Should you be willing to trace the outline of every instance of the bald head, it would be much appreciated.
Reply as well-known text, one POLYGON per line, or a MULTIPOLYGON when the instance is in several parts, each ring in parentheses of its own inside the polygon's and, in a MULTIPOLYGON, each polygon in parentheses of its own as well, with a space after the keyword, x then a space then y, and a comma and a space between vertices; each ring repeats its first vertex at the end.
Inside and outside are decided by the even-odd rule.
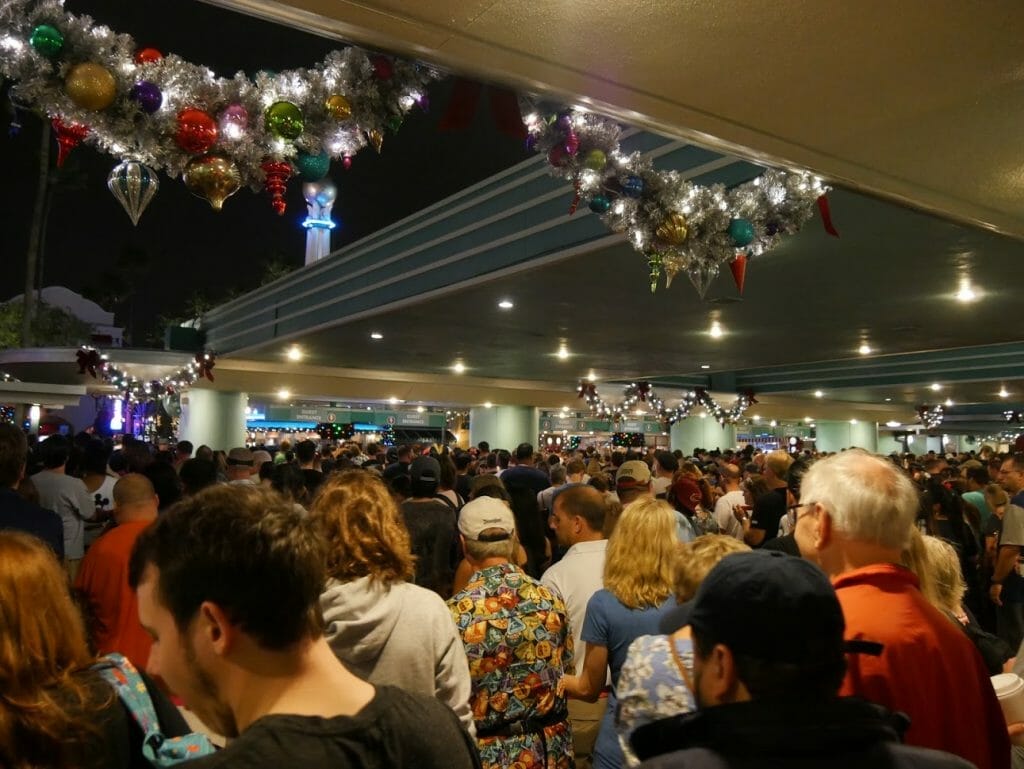
POLYGON ((555 497, 554 506, 561 514, 571 517, 579 517, 586 528, 584 534, 586 538, 593 538, 596 534, 599 539, 604 526, 607 504, 605 497, 601 492, 590 486, 573 486, 561 492, 555 497))
POLYGON ((114 515, 119 523, 134 520, 151 520, 156 518, 159 504, 159 500, 152 484, 146 476, 136 473, 132 473, 124 476, 115 484, 113 492, 114 502, 114 515))

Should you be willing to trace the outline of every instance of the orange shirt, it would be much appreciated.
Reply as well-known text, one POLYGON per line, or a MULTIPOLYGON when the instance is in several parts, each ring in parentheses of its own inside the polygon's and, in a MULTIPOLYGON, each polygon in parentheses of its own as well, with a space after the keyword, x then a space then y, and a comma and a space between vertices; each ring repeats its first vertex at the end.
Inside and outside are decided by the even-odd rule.
POLYGON ((982 658, 965 633, 925 600, 919 590, 916 576, 909 570, 893 564, 876 564, 843 574, 832 580, 846 620, 846 638, 879 642, 884 646, 881 656, 848 655, 848 670, 839 695, 857 696, 907 714, 912 721, 905 740, 907 744, 947 751, 987 769, 1007 769, 1010 765, 1010 747, 1005 722, 982 658))
POLYGON ((151 638, 139 623, 136 594, 128 585, 128 570, 131 551, 138 536, 150 523, 143 521, 133 521, 121 524, 101 536, 88 550, 82 562, 75 584, 89 602, 94 619, 94 641, 100 654, 119 652, 126 656, 138 669, 144 670, 149 658, 151 638))

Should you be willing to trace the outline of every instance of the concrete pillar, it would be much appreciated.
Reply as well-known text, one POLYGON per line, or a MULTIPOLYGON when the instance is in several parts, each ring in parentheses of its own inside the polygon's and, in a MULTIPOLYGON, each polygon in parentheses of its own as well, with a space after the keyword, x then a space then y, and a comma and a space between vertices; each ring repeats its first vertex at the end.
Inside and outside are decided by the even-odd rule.
POLYGON ((834 452, 853 447, 861 448, 874 454, 878 449, 878 435, 876 422, 858 421, 854 424, 848 421, 818 420, 816 422, 816 450, 827 452, 834 452))
POLYGON ((246 419, 245 410, 248 398, 246 393, 226 392, 196 388, 183 393, 181 397, 182 410, 179 427, 179 439, 191 441, 196 447, 205 444, 215 450, 222 449, 226 451, 246 444, 246 419))
POLYGON ((721 426, 714 418, 692 415, 686 419, 677 422, 671 427, 670 438, 670 446, 672 450, 680 449, 686 456, 692 455, 694 448, 704 448, 709 450, 733 448, 736 444, 736 430, 734 425, 728 425, 721 426))
POLYGON ((475 446, 481 441, 487 441, 493 449, 504 448, 512 452, 521 442, 528 442, 536 448, 539 434, 539 409, 531 407, 509 406, 496 406, 490 408, 476 407, 470 410, 470 425, 469 440, 471 445, 475 446))

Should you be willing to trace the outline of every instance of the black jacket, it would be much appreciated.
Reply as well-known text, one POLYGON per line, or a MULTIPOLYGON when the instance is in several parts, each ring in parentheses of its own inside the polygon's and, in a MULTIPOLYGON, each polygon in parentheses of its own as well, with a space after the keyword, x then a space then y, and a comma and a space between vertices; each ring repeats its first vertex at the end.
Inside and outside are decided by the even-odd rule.
POLYGON ((901 714, 893 714, 881 707, 855 698, 838 698, 825 702, 801 702, 761 700, 712 707, 690 714, 663 719, 638 728, 630 739, 644 769, 664 769, 679 767, 702 769, 816 769, 969 769, 971 764, 951 754, 901 745, 901 738, 909 721, 901 714))

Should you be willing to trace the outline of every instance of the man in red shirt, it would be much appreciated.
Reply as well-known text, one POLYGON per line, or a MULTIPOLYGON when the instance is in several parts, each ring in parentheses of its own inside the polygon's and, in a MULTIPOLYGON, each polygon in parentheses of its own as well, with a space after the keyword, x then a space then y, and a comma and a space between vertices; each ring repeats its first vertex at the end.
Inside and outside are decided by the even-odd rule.
POLYGON ((1006 725, 982 658, 964 633, 922 597, 915 575, 900 564, 901 552, 909 541, 919 504, 917 491, 911 482, 894 464, 858 450, 850 450, 813 464, 803 479, 795 533, 801 553, 818 563, 831 578, 844 613, 847 638, 882 643, 880 656, 851 655, 840 695, 855 695, 909 715, 911 723, 906 735, 907 744, 948 751, 982 767, 1004 768, 1010 766, 1010 747, 1006 725))
POLYGON ((90 626, 97 651, 101 654, 116 652, 123 654, 140 670, 146 669, 152 640, 139 623, 136 593, 129 587, 128 576, 130 555, 136 540, 143 530, 157 518, 159 500, 150 481, 142 474, 127 474, 116 483, 113 491, 114 517, 118 525, 103 535, 90 547, 83 561, 74 586, 82 593, 90 615, 90 626))

